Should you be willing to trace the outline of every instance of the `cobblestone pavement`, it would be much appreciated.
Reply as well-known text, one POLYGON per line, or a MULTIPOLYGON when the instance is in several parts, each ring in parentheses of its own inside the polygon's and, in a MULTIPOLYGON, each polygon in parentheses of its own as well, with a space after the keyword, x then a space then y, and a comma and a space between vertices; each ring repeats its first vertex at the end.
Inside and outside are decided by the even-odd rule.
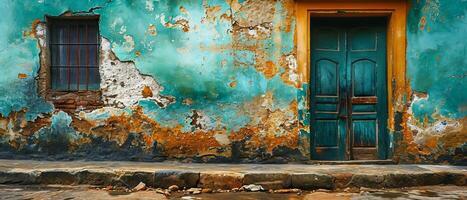
POLYGON ((215 193, 203 193, 198 195, 178 193, 173 194, 167 197, 152 190, 141 191, 130 193, 118 191, 109 191, 101 189, 95 189, 88 186, 29 186, 7 185, 0 185, 0 199, 24 200, 27 199, 33 200, 40 199, 62 200, 85 199, 90 199, 94 200, 103 199, 173 199, 196 200, 244 200, 268 199, 275 200, 305 200, 318 199, 316 200, 331 199, 339 200, 350 199, 360 200, 367 199, 425 199, 429 200, 446 199, 467 199, 467 187, 455 186, 442 186, 416 187, 400 189, 376 190, 362 188, 361 191, 342 192, 320 191, 305 191, 297 193, 289 193, 283 194, 263 192, 237 192, 215 193))

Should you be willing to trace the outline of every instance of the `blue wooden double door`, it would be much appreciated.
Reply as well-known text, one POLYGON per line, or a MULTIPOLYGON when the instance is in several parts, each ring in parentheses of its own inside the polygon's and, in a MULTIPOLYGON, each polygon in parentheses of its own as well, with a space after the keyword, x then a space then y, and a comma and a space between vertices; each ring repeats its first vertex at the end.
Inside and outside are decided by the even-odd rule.
POLYGON ((381 18, 310 18, 310 48, 311 106, 311 154, 313 160, 376 160, 387 159, 387 97, 386 20, 381 18))

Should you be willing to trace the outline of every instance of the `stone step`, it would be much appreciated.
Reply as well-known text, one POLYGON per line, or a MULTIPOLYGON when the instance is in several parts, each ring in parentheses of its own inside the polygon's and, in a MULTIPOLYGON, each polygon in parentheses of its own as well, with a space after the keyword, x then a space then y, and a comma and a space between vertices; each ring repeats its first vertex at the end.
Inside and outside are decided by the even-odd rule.
POLYGON ((126 162, 87 162, 81 161, 61 162, 39 161, 16 161, 0 160, 0 184, 48 184, 77 185, 81 184, 101 186, 121 186, 131 188, 142 182, 150 187, 161 188, 167 188, 172 185, 176 185, 180 188, 196 188, 229 189, 238 188, 250 184, 261 185, 265 190, 295 188, 307 190, 322 189, 341 189, 350 187, 383 188, 398 188, 402 187, 450 184, 462 186, 466 186, 467 174, 466 167, 452 166, 420 165, 313 165, 291 164, 276 165, 258 164, 201 164, 179 163, 148 163, 126 162))

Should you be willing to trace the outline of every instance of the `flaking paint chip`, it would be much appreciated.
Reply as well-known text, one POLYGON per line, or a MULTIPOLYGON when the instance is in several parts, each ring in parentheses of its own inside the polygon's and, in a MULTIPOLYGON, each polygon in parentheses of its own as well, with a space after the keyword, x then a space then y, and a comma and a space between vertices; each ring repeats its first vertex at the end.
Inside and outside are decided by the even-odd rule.
POLYGON ((142 91, 142 94, 144 98, 153 97, 153 93, 150 87, 149 86, 145 86, 142 91))
POLYGON ((19 73, 18 76, 19 79, 23 79, 27 78, 27 74, 21 73, 19 73))

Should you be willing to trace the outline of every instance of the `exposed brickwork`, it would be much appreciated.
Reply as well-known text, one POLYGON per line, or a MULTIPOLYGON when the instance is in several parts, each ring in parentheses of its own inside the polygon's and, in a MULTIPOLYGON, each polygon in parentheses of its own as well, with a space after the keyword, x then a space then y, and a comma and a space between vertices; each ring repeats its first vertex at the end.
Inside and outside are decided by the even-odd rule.
POLYGON ((53 91, 49 90, 47 93, 46 98, 49 101, 53 102, 56 109, 62 110, 66 112, 73 112, 77 110, 92 110, 100 108, 104 105, 101 99, 101 91, 87 91, 65 92, 53 91))

